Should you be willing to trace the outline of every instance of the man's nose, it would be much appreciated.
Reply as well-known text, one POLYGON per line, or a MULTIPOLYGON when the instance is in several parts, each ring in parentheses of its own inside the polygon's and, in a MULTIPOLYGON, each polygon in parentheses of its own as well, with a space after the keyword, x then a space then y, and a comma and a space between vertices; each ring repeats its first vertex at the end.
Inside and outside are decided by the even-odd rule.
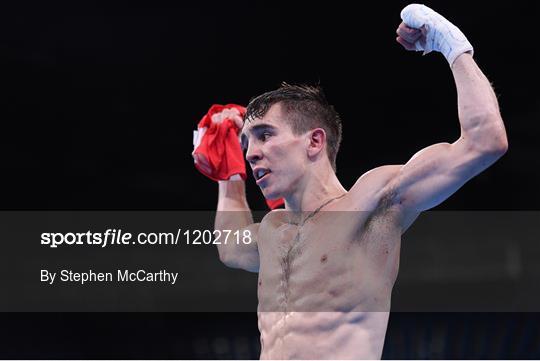
POLYGON ((252 165, 262 158, 260 147, 258 147, 252 144, 249 144, 246 153, 246 160, 252 165))

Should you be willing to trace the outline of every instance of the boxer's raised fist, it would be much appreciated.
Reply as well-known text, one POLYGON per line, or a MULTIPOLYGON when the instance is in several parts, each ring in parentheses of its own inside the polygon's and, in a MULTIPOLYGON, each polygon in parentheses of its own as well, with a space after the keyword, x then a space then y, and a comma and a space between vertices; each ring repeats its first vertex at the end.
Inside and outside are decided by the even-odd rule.
POLYGON ((424 54, 434 51, 441 52, 446 58, 451 66, 457 57, 466 52, 473 53, 473 47, 462 32, 456 26, 439 14, 425 5, 417 4, 410 4, 403 9, 401 13, 402 22, 397 29, 397 40, 405 49, 409 50, 424 51, 424 54))

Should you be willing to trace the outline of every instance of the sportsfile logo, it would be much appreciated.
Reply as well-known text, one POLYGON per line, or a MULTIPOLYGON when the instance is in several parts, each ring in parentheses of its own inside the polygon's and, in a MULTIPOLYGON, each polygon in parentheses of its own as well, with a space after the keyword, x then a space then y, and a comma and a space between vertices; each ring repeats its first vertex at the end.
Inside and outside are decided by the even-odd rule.
POLYGON ((185 230, 179 229, 175 232, 151 232, 147 233, 143 232, 138 233, 134 236, 131 232, 126 232, 121 229, 108 229, 104 232, 95 232, 89 231, 85 232, 51 233, 41 233, 41 245, 47 246, 51 248, 57 248, 62 245, 66 246, 85 245, 106 247, 110 245, 124 246, 129 245, 177 245, 181 244, 192 245, 215 245, 232 243, 239 244, 250 244, 252 241, 252 236, 250 230, 212 230, 185 230))
POLYGON ((45 245, 51 248, 56 248, 62 245, 72 246, 73 245, 88 245, 105 247, 109 245, 129 245, 133 244, 148 245, 169 245, 177 245, 181 235, 180 228, 177 233, 138 233, 134 238, 132 233, 124 231, 120 229, 108 229, 104 232, 96 232, 88 231, 84 233, 76 233, 72 232, 64 233, 41 233, 41 245, 45 245))

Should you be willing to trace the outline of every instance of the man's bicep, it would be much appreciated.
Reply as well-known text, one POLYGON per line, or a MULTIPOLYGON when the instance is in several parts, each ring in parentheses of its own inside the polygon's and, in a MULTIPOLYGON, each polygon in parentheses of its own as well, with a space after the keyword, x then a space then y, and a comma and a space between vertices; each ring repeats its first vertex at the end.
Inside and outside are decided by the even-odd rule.
POLYGON ((414 155, 406 164, 402 166, 392 186, 395 192, 396 200, 404 210, 413 213, 418 213, 433 208, 448 198, 473 177, 488 167, 494 160, 490 155, 477 151, 462 138, 454 143, 439 143, 426 148, 414 155))

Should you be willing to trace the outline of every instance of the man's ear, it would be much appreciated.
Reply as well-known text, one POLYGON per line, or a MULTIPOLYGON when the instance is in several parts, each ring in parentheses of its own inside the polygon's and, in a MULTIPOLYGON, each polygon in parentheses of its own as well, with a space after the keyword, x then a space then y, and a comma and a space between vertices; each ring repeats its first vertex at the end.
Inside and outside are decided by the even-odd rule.
POLYGON ((308 141, 308 147, 307 151, 309 157, 314 157, 321 153, 324 148, 326 141, 326 134, 324 129, 320 128, 317 128, 310 131, 308 135, 309 136, 308 141))

